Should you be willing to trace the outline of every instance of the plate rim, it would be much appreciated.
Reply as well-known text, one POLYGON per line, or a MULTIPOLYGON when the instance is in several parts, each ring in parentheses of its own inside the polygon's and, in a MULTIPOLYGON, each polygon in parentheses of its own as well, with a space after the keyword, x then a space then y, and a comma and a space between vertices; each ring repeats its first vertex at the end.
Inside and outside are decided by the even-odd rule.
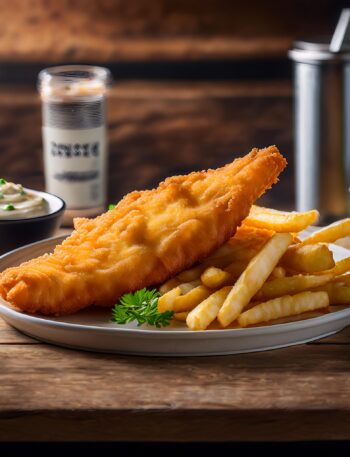
POLYGON ((291 322, 253 327, 241 328, 202 330, 173 330, 169 331, 165 330, 122 327, 105 327, 87 324, 79 324, 67 322, 56 321, 49 318, 43 318, 21 312, 14 309, 5 304, 0 302, 0 315, 4 314, 6 316, 35 324, 59 329, 76 330, 80 332, 95 331, 105 333, 119 333, 137 335, 143 336, 148 335, 157 336, 161 338, 165 335, 180 336, 187 336, 191 338, 199 337, 204 334, 210 336, 210 338, 225 337, 244 334, 246 337, 250 334, 257 336, 267 333, 273 329, 277 332, 281 331, 295 330, 296 325, 301 330, 309 327, 313 327, 323 323, 329 323, 342 318, 350 316, 350 307, 319 316, 291 322))
MULTIPOLYGON (((113 334, 121 332, 126 336, 129 334, 143 336, 148 335, 154 337, 164 338, 165 335, 170 336, 186 336, 189 338, 199 338, 206 334, 210 338, 227 338, 228 336, 239 335, 246 336, 253 335, 257 336, 262 335, 274 329, 276 333, 295 330, 295 325, 300 330, 311 327, 328 323, 350 316, 350 307, 327 313, 323 315, 280 324, 264 325, 254 327, 204 330, 176 329, 170 331, 157 329, 153 329, 122 327, 118 326, 114 327, 104 327, 96 325, 71 323, 54 320, 55 318, 37 316, 19 311, 6 302, 1 296, 0 298, 0 317, 4 315, 9 318, 21 320, 23 322, 28 321, 33 324, 42 325, 53 328, 75 330, 82 332, 94 331, 113 334)), ((59 235, 34 242, 10 251, 0 256, 0 262, 6 258, 23 250, 39 245, 43 245, 46 243, 63 240, 70 235, 59 235)), ((350 250, 342 246, 335 245, 338 250, 350 251, 350 250)))

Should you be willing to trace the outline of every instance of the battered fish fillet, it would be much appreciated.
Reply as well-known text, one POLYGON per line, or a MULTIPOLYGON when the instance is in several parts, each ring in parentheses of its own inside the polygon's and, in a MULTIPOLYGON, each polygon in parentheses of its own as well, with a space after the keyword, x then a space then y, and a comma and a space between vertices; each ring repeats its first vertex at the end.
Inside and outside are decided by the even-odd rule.
POLYGON ((248 213, 252 204, 273 184, 286 165, 286 161, 275 146, 260 150, 254 149, 247 155, 222 168, 205 172, 194 172, 185 176, 170 177, 153 190, 132 192, 124 197, 115 208, 94 219, 75 219, 75 231, 60 245, 55 248, 54 253, 45 255, 4 271, 0 276, 0 295, 15 307, 27 312, 60 315, 75 312, 90 305, 112 306, 123 293, 159 284, 208 255, 231 237, 248 213))

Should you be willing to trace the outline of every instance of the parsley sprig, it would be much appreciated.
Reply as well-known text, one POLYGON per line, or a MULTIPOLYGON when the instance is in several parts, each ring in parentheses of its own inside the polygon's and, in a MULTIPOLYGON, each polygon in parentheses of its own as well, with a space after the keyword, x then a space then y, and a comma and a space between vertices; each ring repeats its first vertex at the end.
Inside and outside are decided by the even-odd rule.
POLYGON ((119 324, 125 324, 136 320, 139 326, 145 323, 155 326, 158 328, 168 326, 173 315, 173 311, 167 311, 160 313, 158 311, 158 300, 160 293, 155 289, 149 290, 144 288, 133 293, 124 294, 120 299, 119 303, 114 306, 112 310, 112 321, 113 321, 119 324))

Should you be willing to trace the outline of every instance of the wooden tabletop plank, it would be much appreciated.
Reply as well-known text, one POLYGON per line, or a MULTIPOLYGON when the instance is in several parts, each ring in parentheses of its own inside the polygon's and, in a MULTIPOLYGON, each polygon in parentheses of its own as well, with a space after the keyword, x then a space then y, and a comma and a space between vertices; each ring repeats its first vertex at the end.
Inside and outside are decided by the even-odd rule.
POLYGON ((345 439, 350 433, 350 368, 348 351, 341 345, 304 345, 279 350, 233 356, 190 358, 151 358, 96 354, 67 350, 45 345, 4 345, 0 346, 1 369, 0 376, 0 440, 35 439, 88 439, 205 440, 247 439, 251 440, 294 439, 345 439))
POLYGON ((278 350, 232 356, 187 358, 132 357, 74 351, 45 345, 0 345, 0 358, 3 366, 0 375, 0 411, 30 411, 47 410, 60 411, 68 409, 121 410, 133 409, 150 410, 154 409, 165 410, 171 408, 186 410, 236 410, 241 411, 255 409, 269 411, 286 409, 304 411, 312 409, 350 411, 350 372, 349 353, 340 345, 302 345, 278 350))
POLYGON ((166 411, 158 410, 148 411, 136 410, 111 411, 71 410, 60 412, 39 411, 28 413, 0 413, 0 441, 22 442, 35 441, 55 442, 72 441, 138 441, 177 442, 222 441, 226 442, 279 441, 348 440, 350 431, 349 412, 328 410, 292 411, 263 411, 259 410, 241 411, 214 410, 207 412, 193 410, 187 412, 170 408, 166 411))
POLYGON ((0 344, 38 344, 39 342, 21 333, 9 325, 0 317, 0 344))

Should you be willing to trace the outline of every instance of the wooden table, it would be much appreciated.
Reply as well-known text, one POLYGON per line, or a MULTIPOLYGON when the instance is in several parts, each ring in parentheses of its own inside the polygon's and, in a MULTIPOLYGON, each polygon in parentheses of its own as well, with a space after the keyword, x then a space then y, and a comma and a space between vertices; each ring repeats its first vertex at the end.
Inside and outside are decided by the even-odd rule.
MULTIPOLYGON (((0 441, 200 441, 274 441, 339 440, 350 439, 350 327, 335 335, 315 342, 283 349, 242 355, 189 358, 143 357, 98 354, 65 349, 45 344, 23 335, 0 319, 0 441)), ((58 235, 68 234, 70 230, 60 229, 58 235)))
POLYGON ((336 335, 317 342, 279 350, 232 356, 192 358, 150 358, 87 353, 55 347, 36 341, 17 332, 0 319, 0 441, 29 441, 33 440, 58 441, 76 440, 137 441, 250 441, 317 440, 350 439, 350 327, 336 335))

